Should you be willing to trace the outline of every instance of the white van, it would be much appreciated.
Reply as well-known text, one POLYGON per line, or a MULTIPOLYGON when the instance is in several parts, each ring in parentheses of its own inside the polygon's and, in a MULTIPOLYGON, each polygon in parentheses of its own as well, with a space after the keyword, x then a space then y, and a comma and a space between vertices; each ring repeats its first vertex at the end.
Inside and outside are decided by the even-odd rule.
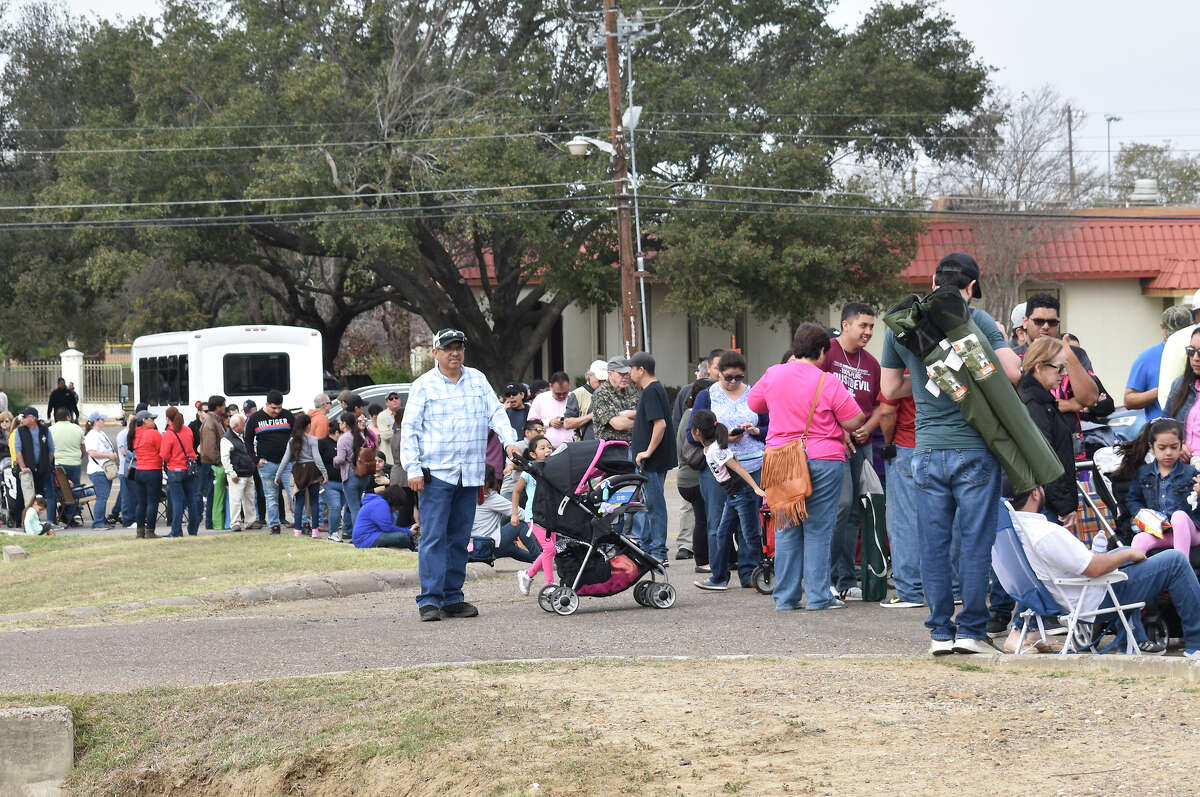
POLYGON ((280 390, 284 395, 283 406, 289 409, 308 407, 323 388, 323 354, 321 333, 313 329, 272 325, 244 325, 154 334, 137 337, 131 346, 134 404, 145 402, 151 411, 160 416, 158 426, 163 426, 162 415, 168 406, 177 406, 188 424, 196 417, 196 402, 205 402, 214 394, 224 395, 231 406, 252 398, 260 409, 269 390, 280 390))

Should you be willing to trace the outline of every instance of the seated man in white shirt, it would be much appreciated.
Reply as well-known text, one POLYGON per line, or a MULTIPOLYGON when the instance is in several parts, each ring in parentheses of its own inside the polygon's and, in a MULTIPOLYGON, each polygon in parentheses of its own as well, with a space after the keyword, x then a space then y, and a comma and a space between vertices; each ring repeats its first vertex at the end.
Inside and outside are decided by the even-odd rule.
MULTIPOLYGON (((1098 577, 1122 567, 1129 580, 1112 585, 1121 604, 1152 600, 1167 590, 1181 620, 1185 643, 1184 657, 1200 659, 1200 584, 1186 557, 1172 548, 1149 558, 1136 549, 1126 547, 1105 553, 1095 553, 1065 528, 1048 520, 1041 513, 1044 502, 1044 491, 1039 487, 1030 492, 1014 496, 1012 502, 1020 521, 1018 532, 1028 560, 1036 575, 1064 607, 1078 596, 1083 587, 1055 585, 1054 578, 1098 577)), ((1144 652, 1162 652, 1162 648, 1147 640, 1139 614, 1134 614, 1132 624, 1139 647, 1144 652)), ((1085 611, 1112 604, 1104 590, 1091 587, 1086 596, 1093 605, 1083 607, 1085 611)))

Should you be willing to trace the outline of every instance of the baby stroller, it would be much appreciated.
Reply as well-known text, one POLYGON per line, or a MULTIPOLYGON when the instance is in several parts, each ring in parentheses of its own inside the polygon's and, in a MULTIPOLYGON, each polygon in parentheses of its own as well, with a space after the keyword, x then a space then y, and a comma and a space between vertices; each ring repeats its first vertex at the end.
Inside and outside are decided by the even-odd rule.
POLYGON ((638 473, 629 458, 627 442, 591 440, 567 443, 542 462, 522 460, 518 464, 535 478, 537 486, 533 501, 533 521, 559 537, 555 563, 560 583, 545 586, 537 597, 541 609, 566 616, 574 613, 579 605, 579 596, 608 597, 633 587, 635 599, 640 605, 666 609, 674 605, 677 591, 668 582, 665 564, 641 550, 630 536, 634 513, 646 511, 642 495, 646 477, 638 473))
POLYGON ((756 590, 761 594, 768 595, 773 593, 774 576, 775 531, 770 509, 764 503, 760 509, 760 518, 762 530, 762 551, 759 564, 755 568, 752 574, 752 581, 756 590))
POLYGON ((0 461, 0 472, 4 476, 0 485, 0 516, 2 524, 18 528, 22 527, 22 520, 23 506, 18 474, 10 458, 5 458, 0 461))

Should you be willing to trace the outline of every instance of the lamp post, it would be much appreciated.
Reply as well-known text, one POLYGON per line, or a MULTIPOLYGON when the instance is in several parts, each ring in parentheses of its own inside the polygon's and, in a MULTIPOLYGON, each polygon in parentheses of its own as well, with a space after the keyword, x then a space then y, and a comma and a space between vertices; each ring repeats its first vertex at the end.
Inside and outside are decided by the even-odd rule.
POLYGON ((1121 121, 1121 117, 1111 114, 1105 114, 1106 128, 1107 160, 1106 190, 1110 197, 1112 197, 1111 184, 1112 159, 1111 158, 1111 127, 1112 123, 1121 121))

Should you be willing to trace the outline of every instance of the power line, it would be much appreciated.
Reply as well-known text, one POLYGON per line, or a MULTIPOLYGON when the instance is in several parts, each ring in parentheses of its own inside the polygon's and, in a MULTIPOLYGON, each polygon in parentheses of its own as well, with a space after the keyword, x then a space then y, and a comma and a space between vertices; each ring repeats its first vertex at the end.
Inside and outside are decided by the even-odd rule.
POLYGON ((610 185, 609 181, 591 182, 568 182, 518 185, 451 188, 353 194, 336 194, 299 196, 194 200, 165 200, 159 201, 10 206, 0 206, 0 211, 83 210, 88 209, 183 206, 217 206, 231 204, 246 204, 307 201, 346 200, 416 196, 450 193, 483 192, 569 187, 589 188, 601 185, 610 185))

